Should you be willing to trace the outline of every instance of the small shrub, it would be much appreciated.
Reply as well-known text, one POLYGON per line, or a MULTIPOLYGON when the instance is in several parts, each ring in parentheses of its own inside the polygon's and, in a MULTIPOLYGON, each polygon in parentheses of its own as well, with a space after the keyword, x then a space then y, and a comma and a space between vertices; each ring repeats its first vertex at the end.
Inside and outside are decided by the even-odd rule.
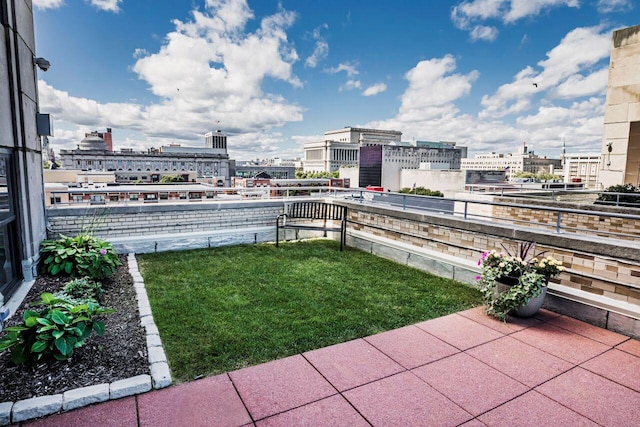
POLYGON ((94 281, 87 277, 72 280, 65 285, 63 289, 64 293, 73 298, 79 300, 97 300, 103 294, 101 283, 94 281))
POLYGON ((121 264, 115 251, 110 243, 90 235, 79 235, 75 237, 60 236, 57 240, 45 240, 41 244, 42 271, 51 275, 65 275, 75 277, 87 276, 93 279, 103 278, 115 272, 116 268, 121 264))
POLYGON ((37 362, 45 359, 54 358, 58 360, 67 360, 72 354, 74 349, 82 346, 93 331, 102 336, 106 330, 103 321, 95 320, 95 316, 112 313, 112 309, 102 307, 96 302, 89 302, 78 304, 54 297, 52 293, 42 293, 40 301, 34 304, 46 306, 40 311, 25 310, 23 317, 23 326, 14 326, 4 329, 7 333, 0 341, 0 352, 12 348, 11 355, 11 361, 19 366, 29 362, 37 362))
POLYGON ((614 204, 618 201, 621 206, 627 205, 636 206, 640 203, 640 188, 634 186, 628 183, 629 184, 609 186, 604 193, 600 194, 595 204, 614 204), (629 193, 628 195, 610 194, 605 193, 629 193))
POLYGON ((421 187, 413 188, 405 187, 398 191, 400 192, 398 193, 419 195, 435 197, 444 197, 443 193, 439 191, 435 190, 431 190, 420 186, 421 187))

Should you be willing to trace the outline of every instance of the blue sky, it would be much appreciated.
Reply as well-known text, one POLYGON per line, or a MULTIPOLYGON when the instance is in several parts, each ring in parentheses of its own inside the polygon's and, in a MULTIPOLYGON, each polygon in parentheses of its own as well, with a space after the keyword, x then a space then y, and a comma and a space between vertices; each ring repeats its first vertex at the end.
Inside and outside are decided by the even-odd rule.
POLYGON ((205 132, 218 129, 229 133, 229 154, 237 160, 302 156, 303 142, 323 139, 323 132, 352 125, 402 131, 404 140, 454 141, 469 148, 470 155, 485 152, 511 152, 524 141, 539 154, 558 157, 564 139, 569 152, 600 152, 612 31, 638 24, 640 0, 411 0, 393 1, 313 0, 33 0, 37 54, 53 63, 48 72, 39 71, 40 110, 53 115, 55 136, 50 139, 52 149, 75 148, 86 132, 113 127, 114 148, 146 149, 174 142, 203 147, 205 132))

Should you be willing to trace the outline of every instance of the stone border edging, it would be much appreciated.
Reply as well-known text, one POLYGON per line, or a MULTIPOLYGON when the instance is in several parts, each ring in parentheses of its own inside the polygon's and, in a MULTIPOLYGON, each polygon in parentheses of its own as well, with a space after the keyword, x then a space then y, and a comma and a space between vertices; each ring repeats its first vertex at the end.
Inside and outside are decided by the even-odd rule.
POLYGON ((138 265, 134 253, 129 253, 127 258, 129 270, 134 282, 134 287, 137 297, 141 325, 146 329, 146 341, 151 375, 146 374, 112 382, 69 390, 61 394, 48 395, 12 402, 0 402, 0 426, 2 426, 71 410, 97 403, 143 393, 155 389, 163 388, 173 384, 169 368, 157 327, 154 322, 143 279, 138 269, 138 265))

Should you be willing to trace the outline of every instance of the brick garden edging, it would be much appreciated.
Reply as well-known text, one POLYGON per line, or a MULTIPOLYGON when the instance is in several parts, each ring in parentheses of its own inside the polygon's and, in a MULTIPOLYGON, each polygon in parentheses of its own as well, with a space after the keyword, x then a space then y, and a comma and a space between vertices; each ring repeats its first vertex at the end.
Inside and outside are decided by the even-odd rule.
POLYGON ((84 387, 67 391, 61 394, 43 396, 12 402, 0 402, 0 426, 53 414, 62 411, 67 411, 97 403, 143 393, 155 389, 159 389, 171 385, 172 381, 169 368, 157 327, 154 322, 143 279, 139 271, 135 254, 129 252, 128 257, 129 272, 132 276, 137 297, 140 320, 146 331, 146 339, 151 376, 147 374, 107 383, 84 387))

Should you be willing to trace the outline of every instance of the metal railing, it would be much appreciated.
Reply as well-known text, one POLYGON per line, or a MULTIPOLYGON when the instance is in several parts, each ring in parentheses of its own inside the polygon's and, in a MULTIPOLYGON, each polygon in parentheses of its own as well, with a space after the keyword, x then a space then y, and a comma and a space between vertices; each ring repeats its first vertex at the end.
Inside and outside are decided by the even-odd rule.
POLYGON ((477 184, 464 186, 466 190, 471 193, 477 193, 490 194, 508 197, 543 199, 558 201, 568 200, 603 205, 640 208, 640 193, 629 193, 609 192, 600 190, 586 189, 579 183, 505 183, 503 184, 477 184))
MULTIPOLYGON (((158 198, 145 200, 145 194, 159 194, 158 190, 135 190, 139 200, 120 199, 116 201, 96 199, 82 202, 56 203, 49 208, 68 206, 87 206, 93 204, 126 205, 149 203, 213 202, 264 199, 278 199, 287 200, 300 197, 333 197, 363 203, 383 206, 404 211, 425 212, 438 215, 453 216, 466 220, 484 221, 490 223, 497 222, 538 229, 543 228, 558 233, 574 233, 632 240, 640 240, 640 230, 637 235, 604 229, 595 229, 571 226, 564 221, 571 215, 598 218, 598 222, 603 224, 612 219, 619 219, 633 223, 640 221, 640 215, 592 210, 574 209, 525 204, 412 195, 404 193, 371 191, 358 188, 347 189, 342 188, 313 186, 311 187, 258 187, 254 188, 216 187, 202 191, 172 190, 173 193, 180 193, 179 197, 163 199, 158 198), (528 209, 534 211, 549 213, 553 221, 543 222, 525 220, 512 217, 500 217, 483 213, 483 207, 502 207, 514 209, 528 209), (277 192, 282 194, 273 195, 277 192)), ((58 194, 98 194, 119 193, 116 187, 109 189, 74 189, 50 192, 53 198, 58 194)), ((612 193, 629 196, 628 193, 612 193)))
POLYGON ((50 198, 49 206, 54 208, 61 207, 96 205, 128 205, 146 203, 168 203, 197 202, 251 199, 274 199, 309 196, 321 197, 337 188, 325 186, 306 186, 284 187, 268 186, 248 188, 232 187, 213 187, 193 190, 177 188, 167 189, 123 189, 116 186, 93 188, 87 187, 48 191, 50 198))
MULTIPOLYGON (((529 204, 522 204, 477 200, 468 200, 440 197, 422 196, 400 193, 368 191, 363 189, 356 190, 352 189, 348 198, 356 200, 361 203, 382 204, 405 211, 427 212, 458 217, 465 220, 478 220, 488 222, 510 223, 517 226, 524 226, 538 229, 542 228, 550 230, 556 233, 573 233, 640 241, 640 229, 638 234, 632 234, 600 229, 568 226, 563 220, 572 215, 598 218, 599 222, 606 223, 605 219, 619 219, 633 223, 640 220, 640 214, 630 214, 590 210, 551 207, 529 204), (530 221, 509 217, 499 217, 485 214, 471 208, 475 206, 502 207, 516 209, 528 209, 533 211, 548 212, 554 218, 553 222, 543 223, 536 221, 530 221)), ((343 197, 337 193, 331 193, 335 197, 343 197)))

